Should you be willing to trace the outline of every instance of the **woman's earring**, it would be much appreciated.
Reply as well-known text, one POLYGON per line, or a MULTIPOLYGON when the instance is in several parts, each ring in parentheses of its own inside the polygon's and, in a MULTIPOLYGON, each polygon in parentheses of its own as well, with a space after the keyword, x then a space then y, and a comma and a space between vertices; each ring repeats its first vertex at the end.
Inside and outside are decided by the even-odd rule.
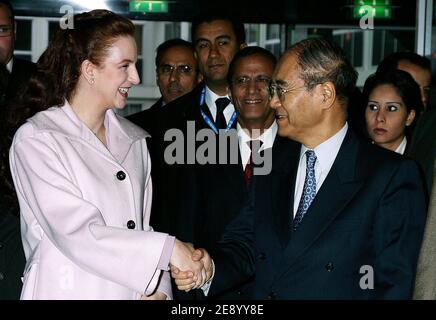
POLYGON ((92 86, 95 82, 95 78, 93 77, 92 78, 91 76, 90 83, 92 86))

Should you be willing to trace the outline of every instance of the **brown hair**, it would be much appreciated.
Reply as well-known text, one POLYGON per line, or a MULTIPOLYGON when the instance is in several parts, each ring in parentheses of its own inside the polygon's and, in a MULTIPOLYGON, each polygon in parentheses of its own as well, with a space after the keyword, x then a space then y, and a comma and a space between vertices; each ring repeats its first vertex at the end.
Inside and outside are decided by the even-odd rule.
POLYGON ((102 63, 113 43, 121 36, 134 36, 135 28, 130 20, 107 10, 95 10, 74 16, 74 29, 59 29, 55 34, 48 47, 38 60, 37 69, 29 81, 18 94, 16 99, 8 102, 7 106, 2 106, 0 114, 0 170, 0 190, 1 194, 0 205, 3 209, 7 208, 12 213, 18 214, 18 205, 9 168, 8 153, 15 131, 31 116, 52 106, 60 106, 64 104, 65 99, 71 99, 74 95, 80 75, 81 65, 83 61, 87 59, 99 67, 102 63))
POLYGON ((52 106, 60 106, 64 104, 65 99, 70 100, 74 95, 80 75, 81 65, 84 60, 88 60, 97 66, 101 64, 110 48, 119 36, 134 36, 135 27, 131 21, 126 18, 107 10, 94 10, 89 12, 82 13, 74 16, 74 25, 72 29, 58 29, 48 47, 38 60, 36 73, 32 76, 27 85, 20 94, 15 106, 22 110, 16 115, 13 127, 17 128, 29 117, 39 111, 45 110, 52 106))

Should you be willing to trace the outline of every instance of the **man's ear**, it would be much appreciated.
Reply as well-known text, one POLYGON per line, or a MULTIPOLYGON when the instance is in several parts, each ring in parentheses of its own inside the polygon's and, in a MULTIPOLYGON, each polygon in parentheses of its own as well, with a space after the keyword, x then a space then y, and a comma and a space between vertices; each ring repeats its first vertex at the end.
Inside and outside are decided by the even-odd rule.
POLYGON ((81 73, 89 84, 93 85, 95 82, 95 73, 96 67, 92 62, 87 59, 83 61, 81 65, 81 73))
POLYGON ((247 47, 247 43, 243 42, 245 43, 240 44, 240 47, 238 48, 243 49, 246 47, 247 47))
POLYGON ((319 88, 318 89, 320 94, 322 98, 322 103, 324 108, 326 109, 331 107, 332 106, 336 99, 336 92, 335 87, 333 83, 329 81, 319 84, 319 88))

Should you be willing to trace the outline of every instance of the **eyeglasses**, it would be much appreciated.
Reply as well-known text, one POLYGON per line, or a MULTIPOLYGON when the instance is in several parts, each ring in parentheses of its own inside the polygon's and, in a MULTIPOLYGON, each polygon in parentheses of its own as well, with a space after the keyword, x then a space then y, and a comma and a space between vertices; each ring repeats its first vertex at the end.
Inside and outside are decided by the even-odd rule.
POLYGON ((167 75, 171 74, 175 69, 178 75, 187 75, 192 73, 193 72, 193 68, 188 65, 181 65, 175 66, 167 64, 163 64, 165 65, 160 65, 158 68, 158 73, 161 75, 167 75))
POLYGON ((258 76, 254 78, 253 78, 246 76, 242 76, 237 78, 232 81, 232 84, 238 87, 244 88, 248 86, 251 81, 254 81, 257 87, 261 89, 267 90, 271 82, 271 78, 264 76, 258 76))
POLYGON ((276 93, 277 95, 277 96, 281 103, 282 102, 283 102, 285 98, 285 94, 296 91, 305 87, 306 86, 295 87, 286 89, 282 88, 273 82, 272 81, 268 87, 269 98, 271 101, 276 93))
POLYGON ((11 35, 13 29, 11 25, 0 25, 0 37, 6 37, 11 35))

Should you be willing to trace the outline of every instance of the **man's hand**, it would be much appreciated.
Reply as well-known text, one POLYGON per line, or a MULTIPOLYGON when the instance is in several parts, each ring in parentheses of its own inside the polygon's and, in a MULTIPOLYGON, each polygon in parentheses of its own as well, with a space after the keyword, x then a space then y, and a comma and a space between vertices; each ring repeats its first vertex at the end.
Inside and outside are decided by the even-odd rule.
POLYGON ((209 280, 212 276, 213 271, 212 264, 212 260, 210 256, 206 250, 201 248, 196 250, 192 250, 192 255, 191 257, 193 261, 197 261, 202 262, 203 266, 202 273, 202 281, 194 281, 192 274, 186 271, 182 271, 178 268, 174 266, 171 267, 171 274, 174 279, 178 289, 188 292, 192 289, 197 289, 203 286, 205 282, 209 280))
POLYGON ((206 273, 203 267, 203 263, 201 259, 195 260, 192 259, 192 253, 195 251, 192 244, 185 243, 180 241, 176 239, 173 250, 170 260, 171 270, 175 267, 180 271, 183 271, 184 277, 191 279, 192 287, 196 287, 205 282, 204 277, 206 277, 206 273))

